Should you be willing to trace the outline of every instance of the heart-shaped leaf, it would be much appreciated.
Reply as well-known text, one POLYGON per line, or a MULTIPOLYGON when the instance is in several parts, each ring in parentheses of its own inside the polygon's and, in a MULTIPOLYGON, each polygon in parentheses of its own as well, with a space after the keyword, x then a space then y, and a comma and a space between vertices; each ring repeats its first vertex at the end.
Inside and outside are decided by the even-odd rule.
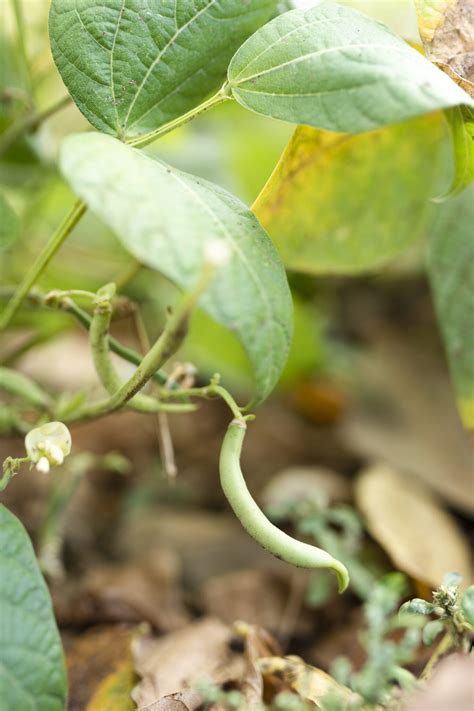
POLYGON ((473 354, 474 338, 474 241, 473 236, 474 214, 474 186, 471 185, 458 197, 439 206, 429 246, 428 261, 428 272, 438 317, 446 348, 460 413, 465 427, 474 430, 474 358, 473 354))
POLYGON ((309 273, 356 274, 379 267, 425 234, 431 208, 430 199, 439 191, 439 170, 444 131, 441 113, 358 135, 341 135, 303 126, 297 128, 278 165, 256 201, 253 210, 277 246, 286 266, 291 269, 309 273))
POLYGON ((234 52, 246 38, 270 17, 276 6, 276 0, 175 0, 109 0, 100 4, 93 0, 53 0, 50 13, 50 37, 53 56, 64 82, 80 110, 97 129, 123 137, 150 131, 184 113, 196 105, 223 82, 228 63, 234 52))
POLYGON ((1 633, 0 656, 0 708, 10 711, 24 709, 35 711, 63 711, 66 703, 66 674, 61 642, 54 618, 47 588, 39 570, 30 540, 20 521, 0 504, 0 619, 1 633))
POLYGON ((383 25, 349 8, 330 2, 323 3, 308 11, 295 10, 281 15, 257 31, 236 53, 229 66, 228 77, 234 98, 244 106, 256 112, 280 119, 335 131, 354 133, 370 130, 436 110, 462 104, 472 104, 470 97, 443 73, 383 25))
POLYGON ((114 230, 127 250, 144 264, 161 272, 185 290, 193 285, 203 267, 205 244, 210 240, 221 240, 232 250, 229 262, 217 272, 208 291, 201 300, 201 305, 213 318, 233 331, 243 344, 253 368, 256 384, 256 401, 264 399, 275 386, 286 360, 291 339, 292 325, 291 297, 282 263, 269 237, 247 207, 226 191, 206 181, 172 168, 111 137, 98 134, 82 134, 68 137, 62 145, 61 164, 63 173, 73 188, 99 217, 114 230))

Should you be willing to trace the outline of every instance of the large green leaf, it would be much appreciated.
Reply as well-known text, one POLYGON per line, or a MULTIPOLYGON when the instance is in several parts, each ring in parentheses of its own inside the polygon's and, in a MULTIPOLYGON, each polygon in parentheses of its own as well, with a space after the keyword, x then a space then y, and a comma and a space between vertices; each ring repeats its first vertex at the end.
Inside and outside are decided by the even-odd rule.
POLYGON ((96 128, 107 133, 131 136, 152 130, 184 113, 197 104, 224 80, 228 63, 234 52, 246 38, 270 17, 276 6, 276 0, 159 0, 110 0, 100 3, 95 0, 53 0, 50 15, 50 34, 53 56, 64 81, 78 107, 96 128))
POLYGON ((384 26, 351 9, 328 1, 308 11, 295 10, 281 15, 260 29, 237 51, 230 64, 228 74, 233 96, 246 108, 276 118, 335 131, 354 133, 370 130, 439 109, 472 102, 468 95, 433 65, 384 26))
POLYGON ((474 234, 474 187, 472 183, 460 196, 437 207, 437 214, 429 247, 428 262, 428 271, 440 325, 444 340, 461 416, 465 426, 470 429, 474 429, 474 234))
POLYGON ((208 291, 202 298, 201 305, 214 319, 231 329, 243 344, 252 366, 256 382, 256 400, 262 400, 276 384, 286 360, 292 333, 292 313, 291 298, 283 266, 271 241, 250 210, 235 197, 213 184, 170 167, 111 137, 98 134, 85 134, 67 137, 61 150, 61 165, 63 173, 74 189, 98 216, 116 232, 126 249, 143 263, 161 272, 185 290, 192 285, 202 269, 205 243, 211 240, 222 240, 231 248, 230 262, 218 271, 208 291))
POLYGON ((47 588, 39 570, 30 540, 20 521, 0 504, 0 710, 5 711, 63 711, 66 703, 66 674, 61 642, 54 618, 47 588))
POLYGON ((298 127, 273 174, 254 205, 254 212, 276 244, 286 266, 291 269, 311 273, 354 274, 376 268, 393 257, 425 233, 430 209, 429 199, 434 196, 439 188, 438 162, 443 144, 444 131, 442 114, 431 115, 397 125, 358 135, 329 133, 308 127, 298 127))

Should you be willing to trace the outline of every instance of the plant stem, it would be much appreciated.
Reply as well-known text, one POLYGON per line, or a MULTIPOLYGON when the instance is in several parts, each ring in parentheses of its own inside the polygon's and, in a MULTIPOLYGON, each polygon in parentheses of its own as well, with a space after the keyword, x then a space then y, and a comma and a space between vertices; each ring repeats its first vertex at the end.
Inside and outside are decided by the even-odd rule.
POLYGON ((243 418, 239 417, 234 419, 229 426, 222 445, 220 459, 220 479, 223 490, 233 510, 247 532, 261 545, 277 557, 293 565, 306 568, 329 568, 335 571, 338 578, 340 593, 345 590, 349 581, 348 572, 344 565, 325 551, 316 547, 297 540, 289 536, 269 521, 253 499, 247 487, 240 465, 240 456, 247 425, 243 418))
MULTIPOLYGON (((32 305, 41 307, 58 309, 73 316, 79 324, 83 326, 85 330, 89 331, 92 319, 88 313, 79 307, 71 299, 65 299, 55 303, 45 303, 44 296, 38 292, 32 291, 25 297, 32 305)), ((125 360, 135 365, 141 364, 142 357, 138 352, 123 345, 113 337, 109 336, 109 349, 125 360)), ((158 370, 152 378, 161 385, 165 385, 168 380, 168 375, 162 371, 158 370)), ((11 290, 2 290, 0 292, 0 299, 3 294, 10 294, 11 290)), ((38 341, 42 342, 43 336, 38 341)), ((177 389, 175 385, 174 390, 177 389)))
MULTIPOLYGON (((114 412, 119 409, 132 399, 153 376, 153 375, 175 352, 180 345, 186 333, 187 322, 199 299, 208 286, 214 270, 210 265, 205 264, 202 274, 194 288, 183 296, 175 311, 171 315, 161 335, 141 361, 131 378, 127 381, 109 398, 98 403, 86 406, 72 415, 70 421, 94 418, 114 412)), ((194 405, 157 403, 157 411, 180 412, 194 410, 194 405)))
POLYGON ((77 200, 73 207, 61 224, 53 234, 47 244, 40 253, 10 301, 7 305, 0 319, 0 331, 6 328, 26 297, 28 293, 42 273, 87 209, 85 204, 81 200, 77 200))
POLYGON ((40 112, 34 112, 24 117, 14 124, 4 133, 0 142, 0 158, 4 155, 16 141, 20 139, 23 135, 34 131, 45 121, 53 115, 68 105, 71 101, 70 96, 64 96, 54 104, 40 112))
POLYGON ((233 98, 228 93, 227 81, 220 90, 210 98, 181 116, 165 124, 152 132, 130 139, 127 143, 132 146, 137 148, 141 148, 148 145, 157 139, 178 128, 184 125, 211 108, 233 98))
MULTIPOLYGON (((122 384, 110 358, 109 339, 109 332, 112 310, 111 300, 115 293, 115 285, 109 284, 98 292, 96 297, 97 301, 90 327, 90 343, 95 369, 103 386, 112 395, 119 390, 122 384)), ((141 412, 154 413, 162 410, 161 404, 153 398, 143 394, 136 394, 128 404, 133 408, 141 412)))
POLYGON ((230 393, 216 382, 211 381, 209 385, 201 387, 189 388, 181 388, 175 391, 169 390, 161 390, 160 395, 161 399, 180 398, 199 397, 206 398, 219 397, 223 399, 229 407, 234 417, 241 420, 253 419, 253 415, 243 416, 241 410, 230 393))
POLYGON ((33 96, 33 80, 32 80, 30 64, 26 48, 25 37, 25 26, 22 3, 21 0, 12 0, 13 11, 15 16, 17 35, 17 42, 19 51, 22 58, 24 69, 24 74, 28 91, 32 99, 33 96))
POLYGON ((455 641, 452 633, 449 630, 442 638, 427 663, 420 677, 422 680, 427 681, 431 676, 441 657, 445 655, 454 645, 455 641))

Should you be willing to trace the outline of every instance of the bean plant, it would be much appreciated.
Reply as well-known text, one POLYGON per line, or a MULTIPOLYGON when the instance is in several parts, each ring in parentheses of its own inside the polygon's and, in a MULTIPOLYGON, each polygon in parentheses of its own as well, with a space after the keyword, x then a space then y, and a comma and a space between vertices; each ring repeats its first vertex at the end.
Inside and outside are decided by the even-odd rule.
MULTIPOLYGON (((143 414, 194 412, 200 399, 219 398, 227 404, 231 420, 220 451, 221 488, 245 529, 269 552, 291 564, 308 568, 328 568, 336 573, 341 593, 349 584, 345 565, 326 551, 290 537, 268 520, 249 493, 240 465, 241 449, 255 411, 277 385, 291 345, 293 306, 285 268, 312 273, 356 273, 379 268, 423 233, 430 235, 428 268, 462 415, 467 425, 473 424, 472 364, 463 338, 472 294, 467 287, 458 300, 453 289, 468 252, 468 227, 473 208, 468 186, 473 172, 471 146, 473 101, 466 87, 381 24, 356 11, 327 0, 304 12, 272 0, 52 0, 49 18, 50 50, 68 94, 42 112, 27 112, 3 128, 0 153, 5 156, 22 139, 72 100, 90 124, 89 130, 63 138, 57 165, 77 199, 15 286, 8 273, 0 329, 13 327, 25 308, 65 311, 87 332, 98 381, 108 393, 104 398, 76 393, 51 394, 24 374, 3 366, 0 370, 0 388, 9 395, 0 417, 2 432, 25 436, 25 455, 4 461, 1 488, 10 487, 26 465, 42 474, 61 466, 74 444, 74 426, 127 409, 143 414), (216 184, 173 167, 143 149, 206 112, 233 102, 243 110, 300 126, 266 187, 252 208, 216 184), (87 211, 112 230, 130 258, 131 268, 137 262, 166 277, 180 289, 181 297, 170 311, 162 332, 143 357, 109 335, 111 320, 121 303, 120 285, 108 282, 94 292, 77 283, 72 289, 41 291, 36 284, 87 211), (315 238, 310 210, 318 201, 318 191, 298 197, 298 186, 284 181, 301 146, 311 155, 335 137, 346 137, 342 149, 367 154, 368 174, 376 176, 382 161, 394 162, 404 150, 413 162, 407 176, 394 172, 402 183, 393 190, 396 210, 386 201, 392 222, 387 234, 364 227, 348 234, 336 233, 321 212, 322 240, 315 238), (252 401, 240 405, 219 374, 203 385, 172 377, 166 368, 187 336, 187 324, 197 306, 239 338, 254 374, 252 401), (117 372, 111 353, 136 366, 128 380, 117 372), (381 155, 363 147, 376 134, 381 155), (455 161, 451 188, 445 171, 451 155, 455 161), (453 141, 446 146, 447 126, 453 141)), ((47 593, 23 525, 4 507, 0 507, 0 597, 3 609, 0 660, 0 709, 59 711, 66 703, 66 676, 60 642, 47 593)), ((2 251, 13 243, 19 220, 3 194, 0 198, 2 251)), ((370 202, 378 199, 366 178, 349 185, 360 198, 358 214, 370 213, 370 202)), ((13 1, 19 31, 25 26, 20 0, 13 1)), ((31 72, 25 64, 27 84, 32 92, 31 72)), ((340 201, 350 209, 350 194, 340 201)), ((335 190, 347 179, 342 173, 335 190)))

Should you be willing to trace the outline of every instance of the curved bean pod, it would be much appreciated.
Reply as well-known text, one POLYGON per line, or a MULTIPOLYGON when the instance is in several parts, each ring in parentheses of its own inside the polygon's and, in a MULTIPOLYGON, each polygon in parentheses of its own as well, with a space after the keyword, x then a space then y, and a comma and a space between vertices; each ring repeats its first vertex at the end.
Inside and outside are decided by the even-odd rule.
POLYGON ((349 577, 346 567, 339 561, 323 550, 295 539, 285 533, 269 521, 253 499, 247 487, 240 465, 240 457, 246 429, 245 421, 238 419, 234 419, 229 426, 222 445, 220 457, 220 477, 222 488, 234 512, 247 532, 262 546, 278 558, 296 566, 306 568, 330 568, 337 574, 340 593, 347 588, 349 577))

